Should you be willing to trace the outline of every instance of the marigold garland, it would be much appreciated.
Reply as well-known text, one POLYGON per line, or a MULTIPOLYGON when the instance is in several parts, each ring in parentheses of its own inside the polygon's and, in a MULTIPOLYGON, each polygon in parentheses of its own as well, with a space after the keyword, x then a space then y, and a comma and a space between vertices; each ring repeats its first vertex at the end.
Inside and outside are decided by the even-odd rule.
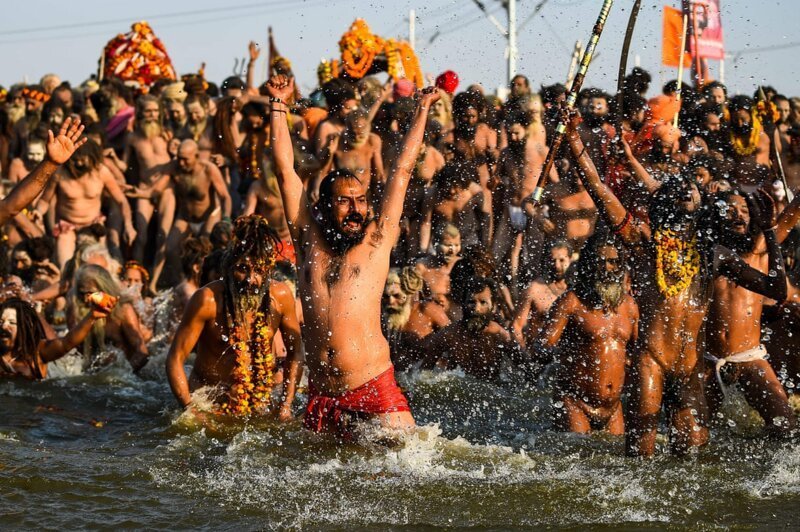
POLYGON ((694 236, 690 242, 679 237, 674 231, 667 229, 657 229, 654 238, 656 249, 656 282, 660 293, 667 298, 671 298, 685 291, 691 283, 700 270, 700 257, 697 247, 697 240, 694 236), (672 284, 668 284, 667 278, 678 280, 672 284))
POLYGON ((751 122, 752 126, 746 145, 742 138, 731 132, 731 139, 734 151, 740 156, 749 156, 754 154, 757 149, 760 136, 763 129, 762 124, 755 111, 751 111, 751 122))
POLYGON ((236 326, 230 339, 231 346, 237 355, 233 375, 233 383, 230 388, 228 401, 221 408, 221 413, 237 416, 246 416, 264 409, 269 403, 273 382, 276 360, 272 348, 273 333, 267 322, 266 314, 260 311, 256 313, 251 335, 244 323, 236 326))
POLYGON ((132 24, 132 30, 126 34, 119 34, 104 47, 104 61, 103 76, 108 77, 116 77, 126 81, 136 82, 142 88, 148 88, 155 80, 163 78, 175 80, 176 74, 168 54, 163 44, 155 35, 147 22, 143 21, 132 24))

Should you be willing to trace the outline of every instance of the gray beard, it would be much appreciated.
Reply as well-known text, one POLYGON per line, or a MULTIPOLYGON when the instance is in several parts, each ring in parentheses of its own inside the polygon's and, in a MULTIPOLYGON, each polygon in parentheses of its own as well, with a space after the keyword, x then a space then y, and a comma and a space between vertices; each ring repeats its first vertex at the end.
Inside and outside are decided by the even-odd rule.
POLYGON ((144 121, 139 124, 139 129, 143 136, 147 139, 152 139, 162 134, 162 128, 160 124, 156 121, 144 121))
POLYGON ((411 304, 405 304, 399 312, 394 312, 387 309, 385 312, 387 328, 391 331, 401 331, 410 319, 411 311, 411 304))
POLYGON ((594 288, 599 297, 604 309, 609 309, 616 310, 622 302, 625 294, 623 285, 621 282, 613 281, 595 281, 594 288))

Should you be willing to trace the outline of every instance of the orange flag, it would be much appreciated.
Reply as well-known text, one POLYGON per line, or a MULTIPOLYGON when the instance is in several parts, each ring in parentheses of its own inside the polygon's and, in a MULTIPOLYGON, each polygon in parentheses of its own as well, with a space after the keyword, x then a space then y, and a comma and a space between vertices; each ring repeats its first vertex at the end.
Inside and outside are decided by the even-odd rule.
MULTIPOLYGON (((663 9, 663 28, 662 51, 662 63, 666 66, 675 67, 679 66, 683 19, 683 14, 681 10, 665 5, 663 9)), ((685 68, 691 66, 691 58, 690 54, 684 51, 683 56, 683 63, 685 68)))

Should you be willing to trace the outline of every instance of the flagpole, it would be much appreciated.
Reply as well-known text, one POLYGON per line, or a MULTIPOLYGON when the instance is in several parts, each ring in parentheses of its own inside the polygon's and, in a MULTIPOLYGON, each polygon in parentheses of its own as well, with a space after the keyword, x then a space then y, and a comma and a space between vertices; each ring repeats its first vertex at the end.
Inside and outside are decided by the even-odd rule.
POLYGON ((678 80, 676 95, 676 98, 679 105, 676 113, 673 119, 673 127, 678 128, 681 98, 683 71, 684 56, 688 22, 688 18, 685 13, 683 16, 683 28, 681 41, 681 45, 679 53, 678 80))

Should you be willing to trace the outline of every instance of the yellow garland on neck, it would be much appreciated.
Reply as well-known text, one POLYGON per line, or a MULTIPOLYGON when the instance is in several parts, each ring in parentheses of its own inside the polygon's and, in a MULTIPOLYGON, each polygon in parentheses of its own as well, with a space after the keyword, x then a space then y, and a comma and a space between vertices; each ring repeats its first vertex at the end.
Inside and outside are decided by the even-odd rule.
POLYGON ((235 367, 233 373, 233 383, 230 389, 228 401, 221 408, 222 413, 237 416, 247 416, 255 412, 261 411, 269 404, 276 361, 272 348, 272 341, 273 333, 267 322, 265 313, 258 311, 253 324, 253 334, 247 334, 245 323, 237 325, 230 340, 233 349, 236 355, 235 367))
POLYGON ((747 144, 745 144, 742 138, 731 132, 731 138, 734 151, 740 156, 749 156, 754 154, 758 147, 758 143, 760 135, 763 130, 762 124, 755 111, 751 109, 751 118, 752 128, 750 134, 747 139, 747 144))
POLYGON ((697 241, 695 236, 689 242, 679 237, 674 231, 667 229, 657 229, 654 236, 656 248, 656 282, 660 293, 667 298, 671 298, 683 292, 688 288, 700 269, 700 257, 697 247, 697 241), (678 280, 672 284, 668 284, 667 278, 678 280))

